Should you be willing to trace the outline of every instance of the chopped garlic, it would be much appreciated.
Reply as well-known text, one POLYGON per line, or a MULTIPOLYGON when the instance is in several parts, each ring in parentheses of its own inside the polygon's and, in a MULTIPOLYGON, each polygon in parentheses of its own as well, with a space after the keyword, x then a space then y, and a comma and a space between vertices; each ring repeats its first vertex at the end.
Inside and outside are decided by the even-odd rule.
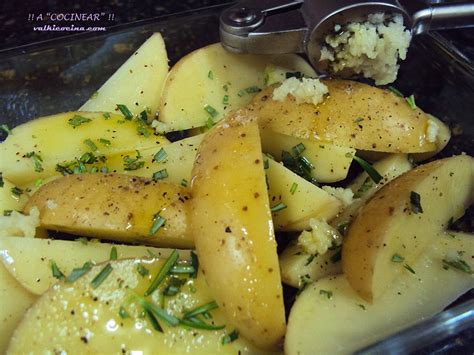
POLYGON ((345 188, 339 187, 335 188, 330 186, 322 186, 321 188, 326 192, 341 201, 344 207, 348 207, 347 206, 352 204, 354 195, 353 191, 349 188, 345 188))
POLYGON ((155 129, 155 133, 156 132, 160 134, 168 132, 171 130, 169 125, 156 119, 152 121, 151 126, 151 127, 155 129))
POLYGON ((288 71, 283 68, 274 66, 267 66, 264 71, 265 85, 266 86, 270 86, 274 84, 280 83, 286 80, 286 72, 288 71))
POLYGON ((331 246, 336 245, 340 245, 342 237, 336 229, 331 226, 326 222, 322 220, 318 220, 311 218, 309 222, 312 231, 303 231, 298 238, 298 243, 303 249, 307 253, 313 255, 317 254, 322 255, 326 253, 331 246))
POLYGON ((320 79, 304 78, 300 80, 294 77, 292 77, 287 79, 277 88, 273 92, 272 100, 282 101, 289 95, 295 97, 297 103, 311 103, 316 105, 322 102, 326 94, 328 94, 328 87, 318 80, 320 79))
POLYGON ((428 123, 427 127, 426 132, 427 141, 433 143, 437 141, 437 139, 439 131, 439 127, 437 123, 432 119, 428 119, 428 123))
POLYGON ((0 237, 7 237, 14 236, 31 238, 35 237, 36 232, 36 228, 40 225, 39 212, 38 207, 34 207, 30 209, 30 215, 24 215, 16 211, 12 211, 11 216, 0 216, 0 237))

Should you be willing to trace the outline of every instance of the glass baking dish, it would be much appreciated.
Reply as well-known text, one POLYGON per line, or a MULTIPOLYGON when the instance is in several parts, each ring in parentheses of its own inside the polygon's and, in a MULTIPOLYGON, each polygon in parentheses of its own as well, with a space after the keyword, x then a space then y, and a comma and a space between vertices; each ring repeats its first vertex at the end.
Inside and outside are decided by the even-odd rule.
MULTIPOLYGON (((106 33, 96 34, 84 33, 40 43, 0 51, 0 124, 5 123, 12 127, 36 117, 78 109, 122 63, 154 32, 161 32, 165 40, 171 65, 184 55, 199 47, 218 41, 218 17, 225 5, 110 28, 106 33)), ((408 59, 402 64, 398 80, 394 85, 406 94, 415 93, 417 104, 449 124, 454 134, 448 148, 442 152, 443 157, 464 152, 474 156, 474 126, 472 119, 474 108, 474 68, 462 54, 439 34, 417 37, 409 51, 408 59)), ((450 352, 471 353, 474 347, 474 294, 472 290, 446 311, 441 314, 378 343, 361 350, 361 353, 442 353, 450 352)), ((458 226, 461 230, 473 232, 473 213, 471 208, 458 226)), ((287 296, 295 293, 290 291, 287 296)))

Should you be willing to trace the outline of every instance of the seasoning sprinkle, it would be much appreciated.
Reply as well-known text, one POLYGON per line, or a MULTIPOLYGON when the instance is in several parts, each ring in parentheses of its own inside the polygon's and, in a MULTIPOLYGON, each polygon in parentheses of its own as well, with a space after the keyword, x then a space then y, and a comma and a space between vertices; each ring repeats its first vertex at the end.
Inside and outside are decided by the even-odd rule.
POLYGON ((65 275, 62 273, 54 260, 50 260, 50 264, 52 272, 52 276, 59 280, 63 280, 65 279, 65 275))
POLYGON ((78 115, 74 115, 71 119, 68 120, 68 123, 74 128, 75 128, 85 123, 91 122, 92 120, 92 119, 78 115))
POLYGON ((165 161, 167 159, 168 155, 164 148, 161 148, 154 156, 154 161, 159 163, 165 161))
POLYGON ((42 166, 42 163, 43 161, 40 155, 39 156, 36 152, 32 151, 33 152, 29 152, 24 155, 28 158, 30 158, 33 162, 35 166, 35 171, 37 172, 41 172, 44 170, 42 166))
POLYGON ((161 180, 167 178, 169 176, 167 170, 168 169, 163 169, 158 171, 154 173, 153 174, 152 179, 155 181, 161 180))
POLYGON ((84 144, 86 144, 92 151, 96 151, 98 149, 94 142, 90 139, 86 139, 85 141, 84 139, 84 144))

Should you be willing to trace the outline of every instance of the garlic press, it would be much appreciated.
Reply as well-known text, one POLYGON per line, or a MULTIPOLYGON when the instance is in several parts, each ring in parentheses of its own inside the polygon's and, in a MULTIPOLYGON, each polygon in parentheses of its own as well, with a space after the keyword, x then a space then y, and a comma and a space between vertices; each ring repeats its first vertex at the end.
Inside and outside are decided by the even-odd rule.
POLYGON ((352 22, 362 22, 369 14, 381 12, 388 14, 401 14, 404 19, 404 25, 412 31, 412 35, 418 35, 433 30, 474 27, 474 1, 460 3, 440 4, 434 4, 428 7, 421 7, 410 13, 396 0, 363 1, 363 0, 248 0, 239 2, 234 6, 223 11, 220 18, 220 36, 223 46, 229 51, 239 53, 272 54, 297 53, 306 53, 312 65, 319 71, 324 71, 324 67, 320 65, 321 46, 325 38, 337 24, 342 25, 352 22))

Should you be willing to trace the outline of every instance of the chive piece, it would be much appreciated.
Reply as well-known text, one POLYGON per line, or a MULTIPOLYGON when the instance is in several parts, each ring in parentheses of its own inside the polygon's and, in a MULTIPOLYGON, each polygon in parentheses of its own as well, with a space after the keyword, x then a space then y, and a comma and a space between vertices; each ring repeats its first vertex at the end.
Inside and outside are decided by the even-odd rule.
POLYGON ((84 264, 82 267, 73 269, 69 276, 67 276, 66 281, 67 283, 71 283, 75 281, 84 275, 92 268, 93 264, 89 261, 85 263, 84 264))
POLYGON ((170 269, 170 273, 175 274, 194 274, 195 272, 195 270, 193 266, 191 265, 175 265, 170 269))
POLYGON ((154 215, 153 219, 153 223, 150 229, 149 234, 149 235, 153 235, 166 223, 166 219, 160 216, 158 212, 157 214, 154 215))
POLYGON ((44 170, 41 163, 43 162, 43 161, 40 155, 39 155, 33 151, 31 152, 29 152, 25 155, 27 158, 31 158, 34 163, 36 172, 41 172, 44 170))
POLYGON ((97 91, 93 92, 90 98, 90 99, 94 99, 98 97, 99 93, 100 92, 97 91))
POLYGON ((358 305, 361 309, 366 310, 366 307, 362 304, 358 304, 358 305))
POLYGON ((342 247, 338 247, 338 249, 330 258, 330 259, 333 264, 339 262, 341 260, 342 254, 342 247))
POLYGON ((131 157, 127 155, 123 157, 124 166, 124 170, 130 171, 135 170, 137 170, 143 167, 145 163, 139 159, 143 158, 138 150, 136 150, 137 154, 135 158, 131 158, 131 157))
POLYGON ((35 187, 39 187, 43 184, 43 180, 40 178, 38 178, 35 182, 35 187))
POLYGON ((405 264, 404 267, 406 269, 413 274, 415 274, 415 270, 407 264, 405 264))
POLYGON ((152 250, 148 249, 147 248, 147 253, 148 253, 150 257, 154 258, 158 258, 158 254, 157 256, 152 250))
POLYGON ((167 159, 168 155, 164 148, 161 148, 154 156, 154 161, 159 163, 165 161, 167 159))
POLYGON ((180 292, 181 291, 181 287, 184 283, 185 285, 186 280, 183 280, 177 277, 171 277, 168 282, 168 284, 164 290, 163 291, 163 295, 166 296, 174 296, 180 292))
POLYGON ((218 111, 210 105, 206 104, 204 107, 204 110, 213 118, 217 117, 218 115, 218 111))
POLYGON ((365 192, 366 192, 372 188, 373 186, 374 188, 373 180, 369 177, 367 177, 364 181, 363 183, 356 192, 353 197, 355 198, 359 198, 363 196, 365 192))
POLYGON ((328 298, 329 299, 331 299, 333 295, 333 292, 332 291, 324 290, 320 290, 319 294, 328 298))
POLYGON ((237 94, 239 97, 243 97, 246 93, 246 91, 244 90, 239 90, 237 94))
POLYGON ((421 197, 417 192, 411 191, 410 194, 410 203, 412 212, 416 214, 421 213, 423 213, 423 209, 421 205, 421 197))
POLYGON ((96 151, 98 149, 94 142, 90 139, 86 139, 85 141, 84 139, 84 144, 86 144, 92 151, 96 151))
POLYGON ((235 329, 229 334, 222 337, 222 342, 221 340, 222 345, 228 344, 234 341, 238 338, 239 334, 239 332, 235 329))
POLYGON ((143 135, 145 137, 149 137, 151 133, 150 134, 150 130, 146 127, 141 125, 137 127, 137 132, 139 135, 143 135))
POLYGON ((218 304, 214 301, 212 301, 208 303, 197 307, 185 313, 183 316, 184 319, 195 317, 201 314, 212 310, 218 308, 218 304))
POLYGON ((228 96, 227 94, 223 96, 223 100, 222 101, 223 105, 228 105, 229 103, 229 94, 228 96))
POLYGON ((355 123, 359 123, 365 120, 363 119, 365 118, 359 117, 355 119, 354 122, 355 123))
POLYGON ((294 155, 299 156, 306 148, 304 144, 302 143, 300 143, 293 147, 292 146, 292 151, 294 155))
POLYGON ((472 275, 473 271, 469 264, 467 264, 464 260, 460 259, 453 261, 449 261, 445 259, 442 260, 444 266, 448 267, 447 268, 451 267, 465 273, 472 275))
POLYGON ((276 205, 272 207, 271 208, 271 212, 274 213, 282 210, 288 207, 283 203, 281 202, 276 205))
POLYGON ((14 188, 11 188, 11 193, 17 197, 19 197, 25 192, 20 188, 16 187, 12 187, 14 188))
POLYGON ((52 272, 52 276, 59 280, 63 280, 65 279, 65 275, 62 273, 54 260, 50 260, 50 264, 52 272))
POLYGON ((190 253, 191 264, 194 268, 195 271, 194 272, 191 276, 192 278, 196 278, 198 273, 199 265, 199 260, 197 254, 192 251, 190 253))
POLYGON ((209 70, 208 75, 207 75, 210 80, 214 80, 212 79, 214 78, 212 70, 209 70))
POLYGON ((4 183, 3 174, 4 173, 0 172, 0 188, 3 188, 4 187, 4 183))
POLYGON ((210 117, 209 117, 206 122, 206 127, 209 129, 211 129, 215 124, 212 118, 210 117))
POLYGON ((298 187, 298 184, 294 182, 293 181, 291 188, 290 187, 290 192, 293 196, 296 191, 298 187))
POLYGON ((147 276, 149 274, 149 270, 146 268, 140 263, 138 264, 137 265, 137 272, 143 277, 147 276))
POLYGON ((176 317, 172 315, 165 310, 152 303, 148 302, 143 298, 135 295, 135 297, 138 301, 145 311, 148 311, 160 318, 160 319, 164 321, 170 326, 175 326, 179 324, 180 320, 176 317))
POLYGON ((316 255, 312 255, 314 254, 310 255, 307 259, 306 264, 305 262, 305 266, 308 266, 314 259, 316 255))
POLYGON ((167 172, 167 169, 163 169, 158 171, 154 173, 153 174, 152 179, 155 181, 161 180, 167 178, 169 176, 167 172))
POLYGON ((163 330, 160 324, 153 313, 149 310, 145 308, 144 311, 154 329, 159 332, 163 333, 163 330))
POLYGON ((7 124, 1 124, 0 126, 0 130, 2 130, 8 135, 12 134, 11 133, 11 131, 7 124))
POLYGON ((252 93, 256 93, 261 91, 261 89, 256 86, 251 86, 249 87, 244 89, 246 93, 250 94, 252 93))
POLYGON ((391 259, 392 262, 400 263, 404 261, 406 259, 398 254, 394 254, 391 259))
POLYGON ((75 241, 79 242, 84 245, 88 245, 88 239, 84 237, 80 237, 80 238, 75 239, 75 241))
POLYGON ((197 318, 188 318, 186 319, 182 319, 181 318, 180 323, 189 327, 194 328, 208 330, 220 330, 225 328, 225 325, 214 325, 206 323, 202 321, 197 318))
POLYGON ((399 97, 402 97, 403 99, 404 96, 399 90, 392 86, 389 86, 388 89, 390 91, 394 94, 399 97))
POLYGON ((166 276, 168 275, 169 271, 174 265, 178 259, 179 258, 179 254, 177 250, 173 250, 169 257, 167 259, 158 273, 147 290, 145 291, 144 296, 148 296, 154 292, 159 286, 166 276))
POLYGON ((123 306, 120 306, 119 312, 119 316, 123 319, 131 317, 130 316, 130 315, 127 311, 123 306))
POLYGON ((113 270, 112 266, 109 264, 107 264, 97 275, 91 282, 91 286, 95 289, 99 287, 105 280, 113 270))
POLYGON ((133 115, 126 105, 120 104, 116 104, 117 108, 118 108, 125 118, 125 119, 130 120, 133 118, 133 115))
POLYGON ((368 162, 361 158, 357 156, 353 156, 353 158, 364 170, 377 185, 380 181, 381 181, 383 177, 378 173, 376 169, 371 166, 368 162))
POLYGON ((144 110, 140 112, 138 117, 142 122, 146 124, 148 120, 148 115, 146 110, 144 110))
POLYGON ((109 117, 111 117, 109 112, 104 112, 103 115, 104 119, 107 120, 111 118, 109 117))
POLYGON ((263 165, 264 163, 264 169, 268 169, 269 167, 269 160, 268 159, 264 159, 263 165))
POLYGON ((99 138, 99 142, 103 145, 108 147, 109 146, 111 145, 111 141, 104 138, 99 138))
POLYGON ((188 183, 188 181, 186 179, 182 179, 180 184, 182 185, 180 186, 187 187, 188 183))
POLYGON ((415 102, 415 98, 413 94, 411 95, 405 99, 410 107, 411 109, 415 110, 417 107, 415 102))
POLYGON ((305 75, 301 72, 297 71, 298 72, 287 72, 285 73, 285 77, 286 79, 294 77, 298 79, 302 79, 304 76, 305 75))
POLYGON ((74 128, 75 128, 85 123, 92 121, 92 119, 88 118, 79 115, 74 115, 70 120, 69 118, 68 123, 74 128))
POLYGON ((3 212, 3 216, 7 217, 11 216, 11 215, 13 211, 14 210, 4 210, 3 212))
POLYGON ((228 92, 229 87, 230 83, 228 83, 224 85, 223 85, 222 89, 223 88, 225 92, 228 92))
POLYGON ((110 256, 109 255, 109 260, 117 260, 118 256, 117 248, 114 245, 111 249, 110 256))

